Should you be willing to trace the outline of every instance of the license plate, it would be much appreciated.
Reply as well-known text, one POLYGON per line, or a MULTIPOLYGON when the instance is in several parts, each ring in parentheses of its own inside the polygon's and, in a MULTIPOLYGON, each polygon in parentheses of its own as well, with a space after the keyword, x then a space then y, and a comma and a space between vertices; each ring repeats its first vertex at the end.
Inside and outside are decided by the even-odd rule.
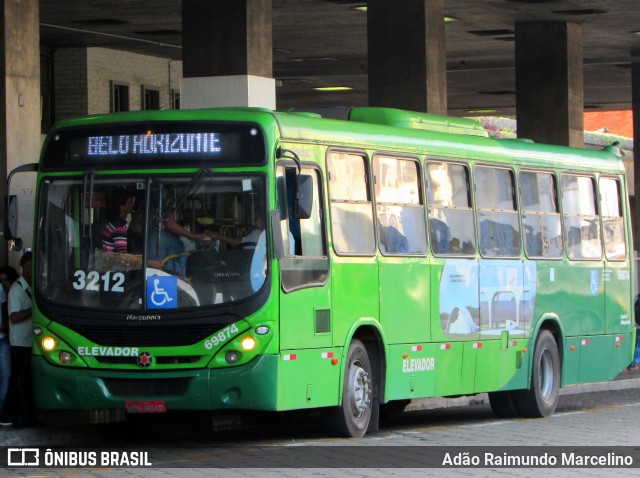
POLYGON ((125 401, 125 409, 127 413, 167 413, 166 403, 163 401, 157 400, 155 401, 125 401))

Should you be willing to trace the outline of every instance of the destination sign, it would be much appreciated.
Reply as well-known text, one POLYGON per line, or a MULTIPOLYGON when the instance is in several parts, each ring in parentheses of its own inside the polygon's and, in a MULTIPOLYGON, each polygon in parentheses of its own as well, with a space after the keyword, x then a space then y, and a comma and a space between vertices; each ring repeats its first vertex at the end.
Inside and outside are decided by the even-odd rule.
POLYGON ((266 150, 265 139, 261 129, 256 125, 244 123, 222 123, 184 122, 168 122, 153 124, 111 124, 62 129, 52 135, 45 146, 43 169, 48 170, 64 169, 80 167, 106 167, 110 169, 117 167, 138 167, 143 164, 147 167, 181 166, 190 164, 200 167, 204 161, 219 164, 263 165, 266 160, 266 150))
POLYGON ((180 154, 221 153, 222 149, 220 135, 216 133, 169 133, 167 134, 149 134, 102 136, 92 136, 88 138, 87 155, 92 156, 145 155, 180 154))

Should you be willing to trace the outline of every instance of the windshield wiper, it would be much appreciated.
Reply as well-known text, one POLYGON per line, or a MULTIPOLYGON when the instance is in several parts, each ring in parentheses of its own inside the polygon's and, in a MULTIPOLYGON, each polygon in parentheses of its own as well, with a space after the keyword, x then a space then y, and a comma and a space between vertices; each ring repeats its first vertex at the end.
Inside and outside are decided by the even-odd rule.
POLYGON ((195 192, 202 182, 202 181, 208 177, 213 177, 212 171, 208 168, 201 168, 191 179, 180 191, 175 200, 175 207, 179 207, 181 205, 195 192))

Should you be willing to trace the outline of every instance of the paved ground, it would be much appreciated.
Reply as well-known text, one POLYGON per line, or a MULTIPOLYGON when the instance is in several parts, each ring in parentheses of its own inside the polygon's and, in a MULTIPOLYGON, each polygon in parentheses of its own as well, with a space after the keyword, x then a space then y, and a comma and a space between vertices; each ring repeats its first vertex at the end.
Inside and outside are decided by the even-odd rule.
MULTIPOLYGON (((149 468, 118 468, 114 466, 99 466, 85 469, 43 468, 28 469, 15 467, 0 469, 0 476, 54 477, 59 476, 88 476, 109 478, 132 477, 183 477, 210 476, 233 477, 330 477, 337 476, 381 478, 395 476, 411 477, 436 476, 542 476, 546 477, 639 476, 640 470, 621 467, 609 468, 452 467, 440 468, 431 466, 447 453, 452 457, 480 457, 487 451, 496 456, 522 454, 539 457, 545 454, 577 451, 581 454, 589 446, 598 447, 597 451, 610 450, 621 457, 632 456, 640 467, 640 372, 624 372, 615 381, 564 388, 556 414, 548 420, 498 420, 493 417, 483 395, 475 396, 469 406, 470 398, 431 402, 429 412, 412 412, 379 432, 360 439, 343 440, 328 438, 313 428, 317 424, 309 423, 308 432, 299 423, 290 436, 285 430, 254 432, 249 429, 203 433, 196 430, 190 437, 177 427, 166 430, 140 427, 126 437, 120 429, 91 426, 82 428, 50 427, 31 429, 0 429, 0 442, 13 447, 73 445, 98 446, 97 454, 107 450, 106 445, 117 448, 117 443, 126 443, 129 450, 145 450, 144 445, 152 445, 149 458, 154 464, 149 468)), ((276 425, 286 429, 287 422, 276 425)))

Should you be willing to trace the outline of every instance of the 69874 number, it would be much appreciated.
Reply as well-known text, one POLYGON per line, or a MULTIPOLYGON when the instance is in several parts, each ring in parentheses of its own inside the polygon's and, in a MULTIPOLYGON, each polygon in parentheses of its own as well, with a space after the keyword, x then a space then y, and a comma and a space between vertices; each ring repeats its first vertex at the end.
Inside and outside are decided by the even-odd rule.
POLYGON ((204 347, 208 350, 212 349, 213 347, 223 343, 232 337, 233 334, 238 334, 239 330, 236 324, 231 325, 221 330, 216 334, 212 336, 204 342, 204 347))
POLYGON ((74 274, 74 280, 72 284, 74 289, 79 291, 86 290, 100 292, 98 291, 124 293, 125 274, 121 272, 106 272, 102 274, 96 271, 90 271, 86 272, 82 270, 76 270, 74 274))

